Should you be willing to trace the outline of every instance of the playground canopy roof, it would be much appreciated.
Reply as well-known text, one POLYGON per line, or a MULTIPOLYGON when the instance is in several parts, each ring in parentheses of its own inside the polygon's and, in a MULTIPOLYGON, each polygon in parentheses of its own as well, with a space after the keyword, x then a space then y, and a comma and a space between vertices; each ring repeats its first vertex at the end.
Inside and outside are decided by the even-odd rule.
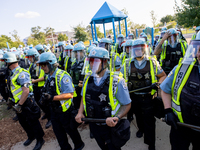
POLYGON ((94 16, 91 21, 90 23, 93 23, 94 20, 95 24, 100 24, 112 22, 112 18, 114 18, 114 21, 119 21, 124 19, 128 17, 127 15, 126 15, 121 11, 109 4, 110 3, 105 2, 102 6, 94 16))

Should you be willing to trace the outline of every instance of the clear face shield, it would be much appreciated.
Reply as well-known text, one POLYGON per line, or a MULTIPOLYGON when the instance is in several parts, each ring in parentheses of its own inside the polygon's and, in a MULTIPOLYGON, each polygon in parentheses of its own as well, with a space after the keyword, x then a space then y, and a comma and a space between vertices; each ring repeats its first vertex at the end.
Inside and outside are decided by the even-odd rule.
POLYGON ((166 32, 161 32, 160 39, 162 39, 165 33, 166 32))
POLYGON ((131 52, 130 54, 131 50, 132 52, 133 46, 125 46, 125 53, 126 53, 128 57, 132 57, 130 56, 131 52))
POLYGON ((99 77, 102 75, 100 75, 104 69, 106 69, 108 66, 108 61, 107 59, 93 58, 89 58, 87 57, 85 62, 84 65, 84 70, 81 72, 84 72, 85 75, 90 75, 94 77, 99 77))
POLYGON ((135 45, 137 46, 133 46, 130 50, 129 49, 131 58, 142 58, 144 55, 147 56, 149 55, 148 48, 148 46, 146 45, 135 45))
POLYGON ((62 45, 60 46, 58 46, 58 51, 61 53, 64 49, 62 45))
POLYGON ((160 36, 155 36, 155 40, 158 41, 159 37, 160 36))
POLYGON ((34 63, 34 56, 25 56, 25 65, 29 65, 30 63, 34 63))
POLYGON ((3 69, 7 67, 6 64, 5 59, 3 59, 3 56, 4 55, 0 54, 0 69, 3 69))
POLYGON ((75 51, 73 52, 72 50, 72 60, 76 60, 77 62, 84 61, 85 53, 85 51, 83 50, 79 50, 81 51, 75 51))
POLYGON ((66 57, 67 56, 71 58, 72 56, 72 49, 65 49, 63 53, 63 56, 66 57))
POLYGON ((117 44, 118 42, 120 47, 121 44, 124 40, 124 38, 120 37, 118 38, 117 39, 117 44))
POLYGON ((177 36, 178 35, 174 34, 169 37, 168 38, 168 44, 173 48, 175 48, 177 46, 178 40, 177 36))
POLYGON ((111 50, 111 47, 109 43, 107 43, 101 42, 100 44, 99 42, 99 47, 107 49, 110 53, 111 50))
POLYGON ((132 39, 133 40, 134 39, 133 35, 129 35, 128 38, 128 39, 132 39))
POLYGON ((183 59, 182 63, 185 64, 190 64, 194 61, 196 60, 194 59, 198 59, 199 65, 200 63, 200 40, 192 40, 189 46, 188 47, 183 59))

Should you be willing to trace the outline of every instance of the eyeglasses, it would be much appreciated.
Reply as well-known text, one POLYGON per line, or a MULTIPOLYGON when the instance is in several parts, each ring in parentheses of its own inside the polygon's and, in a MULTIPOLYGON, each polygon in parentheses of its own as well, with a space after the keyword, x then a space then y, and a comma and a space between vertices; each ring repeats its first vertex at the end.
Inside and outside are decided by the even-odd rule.
POLYGON ((25 58, 33 58, 35 56, 25 56, 25 58))
POLYGON ((44 67, 42 68, 46 67, 47 63, 40 63, 39 66, 44 67))

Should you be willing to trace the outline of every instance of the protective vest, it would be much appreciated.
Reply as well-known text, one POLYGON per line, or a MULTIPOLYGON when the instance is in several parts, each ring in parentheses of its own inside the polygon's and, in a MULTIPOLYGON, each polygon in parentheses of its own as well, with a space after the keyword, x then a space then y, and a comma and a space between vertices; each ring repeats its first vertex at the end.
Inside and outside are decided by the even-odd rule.
POLYGON ((111 48, 111 52, 116 52, 116 46, 112 45, 111 48))
MULTIPOLYGON (((38 79, 42 77, 44 77, 45 73, 44 72, 41 68, 40 66, 38 71, 39 71, 38 75, 39 73, 39 77, 36 76, 36 71, 33 67, 33 63, 31 63, 31 64, 28 71, 29 71, 30 75, 31 73, 31 78, 34 79, 38 79)), ((45 82, 46 81, 41 81, 39 82, 38 83, 38 87, 40 87, 44 86, 45 82)), ((36 68, 37 70, 37 67, 36 68)))
POLYGON ((64 62, 65 66, 64 70, 68 72, 69 72, 70 68, 71 70, 72 61, 71 63, 71 58, 67 56, 66 55, 64 62))
MULTIPOLYGON (((110 76, 104 81, 106 82, 99 86, 96 86, 94 83, 93 77, 91 77, 88 75, 85 79, 84 85, 83 88, 83 103, 86 117, 88 113, 88 108, 92 102, 95 110, 95 108, 98 110, 94 111, 97 113, 93 116, 96 117, 100 118, 104 117, 102 118, 106 117, 102 115, 102 114, 106 113, 101 111, 103 110, 98 108, 102 108, 104 107, 105 109, 105 106, 110 107, 111 109, 110 115, 112 116, 116 115, 119 110, 121 106, 119 102, 116 98, 116 94, 118 90, 117 86, 119 82, 122 77, 122 74, 118 74, 114 72, 110 72, 110 76), (97 112, 98 111, 100 112, 97 112)), ((110 116, 105 116, 108 117, 110 116)))
POLYGON ((191 39, 191 40, 195 40, 196 38, 196 34, 193 34, 192 38, 191 39))
POLYGON ((185 51, 187 47, 187 43, 184 41, 178 43, 176 48, 171 48, 171 46, 164 44, 162 45, 163 49, 162 53, 161 51, 160 60, 160 64, 163 68, 168 67, 170 71, 174 66, 178 64, 180 58, 184 56, 185 55, 185 51))
MULTIPOLYGON (((11 92, 15 101, 16 104, 20 99, 23 92, 21 85, 20 86, 17 82, 17 80, 21 72, 27 72, 29 75, 29 72, 23 68, 19 68, 21 67, 17 68, 13 74, 10 78, 11 82, 10 81, 10 86, 11 92)), ((33 90, 32 85, 29 86, 29 91, 32 92, 33 90)), ((30 82, 31 80, 31 75, 30 77, 30 82)))
POLYGON ((59 58, 59 67, 62 68, 64 64, 64 60, 63 53, 64 52, 60 53, 59 58))
MULTIPOLYGON (((132 90, 144 87, 149 86, 152 84, 157 82, 157 76, 156 78, 157 72, 157 66, 156 64, 154 68, 153 62, 155 58, 149 57, 149 61, 148 59, 146 65, 143 69, 137 69, 134 64, 134 61, 131 62, 130 59, 126 59, 126 63, 124 63, 124 73, 125 81, 128 82, 128 81, 131 82, 132 86, 131 85, 132 90), (131 64, 131 69, 130 67, 131 64)), ((154 95, 156 91, 157 90, 152 89, 151 91, 151 95, 154 95)))
POLYGON ((172 92, 172 109, 179 119, 180 122, 184 122, 190 124, 200 126, 200 79, 198 66, 195 66, 196 60, 195 60, 190 64, 183 64, 179 63, 178 67, 176 68, 173 81, 171 90, 172 92))
POLYGON ((84 61, 83 60, 79 62, 75 62, 72 66, 70 72, 71 76, 73 80, 73 82, 76 88, 77 85, 78 86, 80 79, 82 82, 84 77, 85 76, 81 75, 82 69, 84 65, 84 61))
POLYGON ((116 71, 116 67, 120 67, 115 65, 117 60, 117 57, 121 58, 120 57, 118 53, 111 52, 110 57, 110 69, 114 69, 110 71, 114 71, 115 72, 116 71))
POLYGON ((127 57, 127 53, 125 52, 124 52, 120 54, 120 58, 122 61, 122 66, 124 64, 127 57))
MULTIPOLYGON (((45 85, 46 88, 48 93, 55 96, 56 95, 60 95, 62 93, 61 86, 61 81, 64 75, 67 74, 70 78, 70 76, 67 72, 60 69, 59 68, 56 72, 55 78, 51 78, 50 82, 48 79, 45 85)), ((67 111, 70 107, 72 102, 70 98, 69 100, 53 101, 51 104, 52 108, 56 110, 57 109, 61 108, 62 106, 62 112, 63 112, 67 111)), ((73 86, 73 83, 72 84, 73 86)))

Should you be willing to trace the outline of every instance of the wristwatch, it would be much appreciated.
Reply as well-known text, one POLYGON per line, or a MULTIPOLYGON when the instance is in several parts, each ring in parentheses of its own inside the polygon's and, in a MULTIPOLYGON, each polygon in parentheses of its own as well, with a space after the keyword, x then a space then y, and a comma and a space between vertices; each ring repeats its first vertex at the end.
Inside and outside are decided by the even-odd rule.
POLYGON ((117 116, 114 116, 118 118, 118 122, 121 120, 119 116, 115 115, 117 116))

